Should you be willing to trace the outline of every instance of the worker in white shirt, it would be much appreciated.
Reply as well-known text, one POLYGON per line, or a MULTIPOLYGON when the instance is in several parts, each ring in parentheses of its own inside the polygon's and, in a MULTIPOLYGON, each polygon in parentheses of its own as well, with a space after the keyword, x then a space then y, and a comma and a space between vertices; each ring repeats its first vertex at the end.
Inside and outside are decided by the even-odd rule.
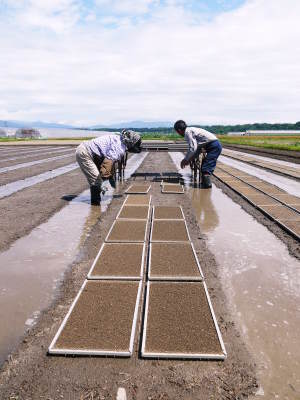
POLYGON ((204 149, 206 153, 206 156, 203 161, 201 170, 202 174, 202 188, 211 188, 211 176, 216 166, 216 163, 219 156, 221 154, 222 148, 221 144, 216 136, 210 132, 204 129, 195 127, 187 127, 186 123, 182 120, 178 120, 174 125, 174 128, 177 133, 185 138, 189 146, 188 151, 184 158, 181 162, 181 169, 188 165, 190 161, 199 156, 200 152, 204 149))
POLYGON ((90 186, 91 198, 91 205, 99 205, 101 200, 101 186, 103 181, 108 179, 114 188, 115 184, 113 176, 114 162, 120 160, 125 155, 126 151, 134 153, 138 153, 141 152, 141 138, 139 134, 130 130, 123 130, 120 135, 118 134, 113 134, 103 135, 94 139, 81 143, 76 150, 76 159, 82 171, 86 177, 90 186))

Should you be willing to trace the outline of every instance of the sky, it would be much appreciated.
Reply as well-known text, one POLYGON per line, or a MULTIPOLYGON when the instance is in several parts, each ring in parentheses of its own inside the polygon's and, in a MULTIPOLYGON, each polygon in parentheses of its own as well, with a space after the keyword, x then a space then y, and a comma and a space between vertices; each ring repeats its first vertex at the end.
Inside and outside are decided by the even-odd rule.
POLYGON ((37 120, 70 124, 77 126, 90 126, 96 124, 109 124, 136 120, 153 121, 174 121, 182 118, 189 124, 229 124, 259 122, 296 122, 300 120, 300 0, 76 0, 0 0, 0 119, 30 121, 37 120))

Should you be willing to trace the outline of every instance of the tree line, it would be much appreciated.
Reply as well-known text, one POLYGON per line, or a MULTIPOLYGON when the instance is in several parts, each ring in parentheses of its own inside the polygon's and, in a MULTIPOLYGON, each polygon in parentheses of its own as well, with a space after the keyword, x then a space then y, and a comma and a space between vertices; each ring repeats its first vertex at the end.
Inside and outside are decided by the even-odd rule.
MULTIPOLYGON (((291 123, 274 123, 276 124, 264 123, 241 124, 235 125, 192 125, 194 126, 202 128, 216 134, 226 134, 229 132, 243 132, 247 130, 300 130, 300 121, 293 124, 291 123)), ((170 127, 169 129, 164 127, 160 128, 133 128, 129 127, 126 129, 131 129, 143 133, 151 133, 167 135, 174 134, 174 129, 170 127)), ((114 132, 122 129, 114 128, 101 128, 94 130, 101 131, 105 131, 114 132)))

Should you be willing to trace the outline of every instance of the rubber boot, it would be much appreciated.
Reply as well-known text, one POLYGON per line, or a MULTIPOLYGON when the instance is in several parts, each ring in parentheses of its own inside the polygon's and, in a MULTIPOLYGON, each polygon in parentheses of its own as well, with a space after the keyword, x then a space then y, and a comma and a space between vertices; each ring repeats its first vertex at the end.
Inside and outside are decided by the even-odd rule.
POLYGON ((205 189, 211 188, 212 186, 211 181, 210 174, 203 174, 202 177, 202 183, 201 187, 205 189))
POLYGON ((100 187, 95 185, 91 186, 90 185, 91 201, 91 205, 95 205, 99 206, 101 201, 100 192, 100 187))
POLYGON ((109 180, 109 184, 110 182, 111 187, 115 189, 116 187, 116 181, 114 177, 110 177, 109 180))

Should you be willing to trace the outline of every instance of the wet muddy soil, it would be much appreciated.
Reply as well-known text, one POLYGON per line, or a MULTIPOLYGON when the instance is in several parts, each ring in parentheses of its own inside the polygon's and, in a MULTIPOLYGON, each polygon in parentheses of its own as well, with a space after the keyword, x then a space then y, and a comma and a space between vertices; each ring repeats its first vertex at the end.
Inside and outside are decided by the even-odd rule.
POLYGON ((56 212, 68 203, 68 200, 85 190, 88 186, 85 178, 78 168, 71 172, 30 187, 21 191, 17 192, 10 196, 0 199, 0 217, 1 221, 0 240, 0 252, 8 248, 11 243, 28 233, 36 226, 44 222, 56 212))
MULTIPOLYGON (((125 198, 121 191, 117 193, 106 213, 102 215, 83 244, 81 254, 68 269, 58 297, 52 306, 42 314, 36 326, 27 334, 19 348, 2 367, 0 378, 2 398, 39 399, 55 399, 60 398, 75 399, 115 399, 119 385, 126 389, 128 399, 165 399, 205 400, 210 399, 243 399, 256 390, 255 366, 251 356, 244 343, 226 303, 226 298, 223 291, 218 267, 213 255, 206 246, 205 237, 199 229, 191 202, 185 194, 181 196, 161 193, 159 182, 152 183, 151 193, 153 202, 158 205, 182 205, 192 239, 204 273, 213 305, 228 354, 227 360, 223 362, 178 361, 146 360, 140 358, 139 349, 136 344, 140 338, 136 337, 133 357, 127 360, 112 358, 71 358, 47 356, 47 349, 83 282, 125 198)), ((155 165, 156 172, 177 171, 168 154, 149 154, 138 171, 149 172, 155 165)), ((24 189, 22 197, 30 210, 24 217, 20 211, 19 217, 24 219, 19 224, 19 229, 24 225, 28 228, 31 224, 30 219, 34 218, 34 207, 31 203, 34 196, 24 197, 24 189)), ((54 181, 61 179, 61 188, 67 184, 71 192, 76 184, 85 185, 84 179, 80 184, 80 174, 75 171, 54 181)), ((48 194, 53 211, 60 207, 60 194, 56 186, 48 194)), ((1 245, 5 245, 5 238, 1 237, 1 245)), ((40 219, 44 213, 39 206, 40 219)), ((47 197, 39 201, 47 203, 47 197)), ((18 223, 15 217, 13 225, 18 223)), ((16 206, 10 209, 17 211, 16 206)), ((38 196, 38 188, 34 193, 38 196)))

